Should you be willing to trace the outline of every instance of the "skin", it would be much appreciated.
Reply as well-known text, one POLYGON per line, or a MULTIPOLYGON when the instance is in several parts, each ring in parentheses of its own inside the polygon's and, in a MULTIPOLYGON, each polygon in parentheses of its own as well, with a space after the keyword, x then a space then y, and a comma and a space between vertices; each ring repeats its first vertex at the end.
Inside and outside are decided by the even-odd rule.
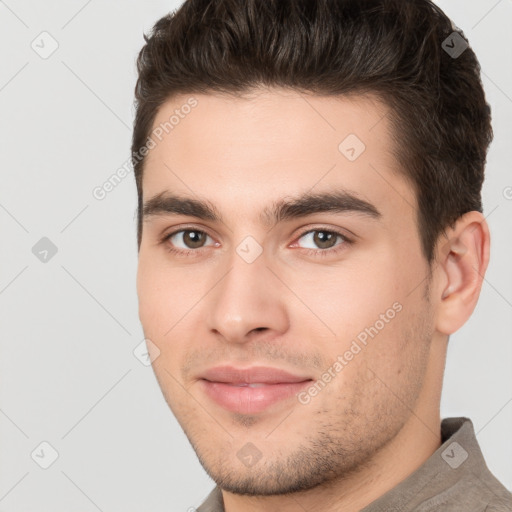
MULTIPOLYGON (((167 190, 184 196, 209 200, 222 213, 223 223, 172 215, 150 216, 144 221, 137 278, 140 319, 145 335, 160 351, 152 366, 165 398, 209 475, 221 486, 226 512, 358 511, 401 482, 441 445, 439 406, 448 337, 465 323, 476 305, 489 258, 489 229, 481 213, 470 211, 440 237, 431 274, 421 249, 416 222, 416 197, 411 187, 396 171, 386 106, 372 97, 320 97, 287 90, 260 90, 250 98, 236 99, 215 94, 197 94, 198 105, 147 155, 143 181, 143 201, 167 190), (306 405, 292 397, 256 414, 233 413, 220 407, 201 391, 198 376, 204 369, 221 364, 273 366, 317 380, 349 349, 353 340, 397 302, 403 307, 306 405), (309 191, 320 192, 346 188, 377 207, 383 216, 377 220, 351 212, 320 213, 267 226, 260 223, 260 212, 273 201, 309 191), (352 163, 339 151, 338 145, 351 132, 365 143, 367 149, 352 163), (246 236, 252 236, 264 251, 249 265, 235 250, 246 236), (333 230, 352 237, 353 245, 338 239, 321 246, 307 230, 333 230), (162 236, 182 228, 207 232, 203 245, 192 245, 183 232, 161 244, 162 236), (250 441, 262 456, 253 466, 245 466, 236 454, 250 441), (171 247, 196 250, 194 255, 178 256, 167 251, 171 247), (308 249, 326 251, 342 249, 325 257, 307 253, 308 249)), ((168 101, 159 110, 154 127, 163 122, 190 97, 182 94, 168 101)))

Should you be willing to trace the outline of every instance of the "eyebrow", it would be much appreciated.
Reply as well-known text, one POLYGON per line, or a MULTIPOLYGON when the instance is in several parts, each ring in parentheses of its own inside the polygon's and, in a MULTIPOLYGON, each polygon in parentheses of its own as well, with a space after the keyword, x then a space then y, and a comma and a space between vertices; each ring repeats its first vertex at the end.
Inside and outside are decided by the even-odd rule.
MULTIPOLYGON (((372 204, 345 190, 338 190, 322 193, 306 193, 290 199, 282 199, 273 203, 264 209, 260 216, 261 223, 267 227, 283 221, 304 217, 318 213, 356 213, 372 219, 379 220, 382 216, 381 212, 372 204)), ((142 214, 144 221, 154 216, 183 215, 214 222, 224 222, 219 211, 211 202, 172 194, 165 190, 144 202, 142 214)))

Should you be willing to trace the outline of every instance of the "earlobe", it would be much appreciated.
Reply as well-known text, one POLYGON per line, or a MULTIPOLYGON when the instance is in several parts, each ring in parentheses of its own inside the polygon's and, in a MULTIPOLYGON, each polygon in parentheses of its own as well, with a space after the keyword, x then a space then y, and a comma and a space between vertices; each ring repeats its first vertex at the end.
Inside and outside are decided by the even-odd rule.
POLYGON ((477 303, 486 270, 488 265, 490 249, 490 235, 487 223, 481 213, 472 211, 461 217, 454 227, 448 234, 448 241, 444 243, 439 252, 437 262, 441 285, 440 295, 437 299, 437 308, 436 329, 443 334, 450 335, 460 328, 470 317, 477 303))

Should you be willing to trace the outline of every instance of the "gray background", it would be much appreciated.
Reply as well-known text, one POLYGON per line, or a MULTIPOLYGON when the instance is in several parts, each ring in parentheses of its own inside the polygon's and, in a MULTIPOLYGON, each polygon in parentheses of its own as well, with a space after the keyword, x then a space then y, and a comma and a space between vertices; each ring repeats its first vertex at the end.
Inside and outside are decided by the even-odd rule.
MULTIPOLYGON (((135 219, 136 191, 132 173, 101 201, 94 198, 91 191, 106 181, 129 157, 136 55, 143 43, 143 36, 160 16, 179 6, 179 2, 128 0, 121 2, 70 0, 33 1, 10 0, 0 3, 0 123, 1 163, 0 215, 2 242, 0 248, 0 440, 0 512, 121 511, 186 511, 198 506, 213 486, 165 402, 150 367, 144 366, 132 353, 144 338, 138 318, 135 282, 137 260, 135 219), (44 263, 31 250, 45 236, 57 247, 57 254, 48 253, 44 263), (40 443, 46 441, 60 454, 47 470, 38 465, 50 462, 51 450, 40 443), (52 55, 44 59, 39 54, 50 51, 53 39, 60 45, 52 55), (52 36, 39 36, 45 30, 52 36)), ((490 470, 512 490, 512 285, 511 260, 512 176, 510 172, 512 120, 512 0, 445 0, 438 3, 465 33, 482 64, 484 86, 493 111, 495 140, 490 150, 483 198, 492 237, 492 256, 477 309, 471 319, 450 340, 441 416, 469 416, 473 421, 490 470)))

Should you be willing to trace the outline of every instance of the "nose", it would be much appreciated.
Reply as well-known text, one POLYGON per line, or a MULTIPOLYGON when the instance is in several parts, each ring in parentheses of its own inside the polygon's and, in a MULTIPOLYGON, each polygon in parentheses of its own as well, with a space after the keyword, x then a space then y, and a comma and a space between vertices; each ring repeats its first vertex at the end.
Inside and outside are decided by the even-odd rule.
POLYGON ((208 315, 208 328, 229 343, 243 344, 250 340, 260 331, 273 331, 276 335, 285 332, 288 327, 289 317, 286 312, 286 296, 283 285, 270 269, 264 252, 250 263, 234 251, 227 272, 211 293, 208 315))

